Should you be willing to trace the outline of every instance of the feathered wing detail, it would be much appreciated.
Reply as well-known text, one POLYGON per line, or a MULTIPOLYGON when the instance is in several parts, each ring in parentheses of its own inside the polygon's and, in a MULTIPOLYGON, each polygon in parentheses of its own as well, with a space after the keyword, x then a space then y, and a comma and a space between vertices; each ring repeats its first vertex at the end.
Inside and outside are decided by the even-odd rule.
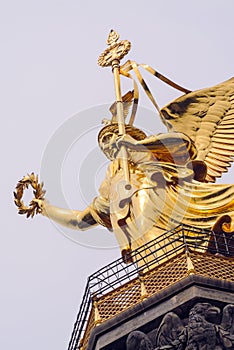
POLYGON ((215 182, 216 177, 221 177, 222 173, 227 171, 233 160, 234 152, 234 77, 227 81, 213 87, 192 92, 182 96, 170 103, 161 109, 164 123, 170 132, 174 131, 184 133, 192 139, 196 146, 198 153, 196 159, 205 162, 207 166, 207 175, 205 180, 208 182, 215 182))
POLYGON ((129 350, 153 350, 153 346, 150 340, 147 335, 140 331, 132 331, 128 336, 126 343, 126 349, 129 350))
POLYGON ((181 320, 175 313, 171 312, 168 312, 164 317, 157 331, 156 338, 156 346, 162 348, 160 347, 172 346, 172 344, 176 344, 177 342, 177 346, 180 342, 179 339, 183 341, 182 337, 183 337, 184 326, 181 320))
MULTIPOLYGON (((128 114, 130 108, 132 104, 134 96, 134 92, 133 91, 129 91, 123 96, 122 97, 123 105, 123 109, 124 117, 126 118, 128 114)), ((117 113, 116 102, 114 102, 109 109, 112 115, 112 118, 111 123, 118 122, 117 117, 117 113)))
POLYGON ((219 329, 219 335, 221 342, 225 347, 227 349, 233 348, 234 344, 234 305, 230 304, 229 304, 224 307, 223 312, 222 320, 219 329))

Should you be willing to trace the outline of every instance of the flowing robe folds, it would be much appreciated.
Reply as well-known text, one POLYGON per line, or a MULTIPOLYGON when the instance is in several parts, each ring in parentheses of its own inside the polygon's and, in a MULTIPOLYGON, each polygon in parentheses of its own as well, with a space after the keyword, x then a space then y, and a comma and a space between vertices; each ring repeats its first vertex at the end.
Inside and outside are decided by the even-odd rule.
MULTIPOLYGON (((98 223, 114 231, 119 245, 122 250, 129 246, 134 249, 150 241, 166 231, 172 229, 181 224, 204 229, 211 229, 222 215, 229 215, 232 219, 234 215, 234 186, 230 185, 203 183, 195 180, 193 167, 188 150, 188 145, 186 137, 180 134, 180 141, 173 141, 173 146, 167 145, 168 154, 172 154, 173 160, 168 161, 158 160, 155 155, 157 150, 147 147, 128 147, 130 180, 132 188, 131 195, 127 198, 125 206, 120 207, 119 203, 123 200, 120 187, 123 182, 123 172, 121 168, 119 159, 112 161, 108 168, 105 179, 100 188, 100 196, 96 197, 91 206, 92 215, 98 223), (177 162, 183 153, 183 161, 177 162)), ((162 249, 160 255, 171 247, 167 246, 162 249)), ((164 246, 168 242, 162 242, 164 246)))

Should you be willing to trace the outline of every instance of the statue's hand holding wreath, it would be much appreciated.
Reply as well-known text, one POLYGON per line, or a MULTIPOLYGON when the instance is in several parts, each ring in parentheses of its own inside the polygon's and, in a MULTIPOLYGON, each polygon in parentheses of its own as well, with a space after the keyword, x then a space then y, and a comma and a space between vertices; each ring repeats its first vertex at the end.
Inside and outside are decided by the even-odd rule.
POLYGON ((34 215, 39 213, 43 214, 43 210, 45 203, 45 190, 43 190, 43 183, 38 183, 38 176, 33 173, 29 174, 25 176, 18 182, 16 186, 16 190, 14 193, 14 201, 16 205, 18 208, 18 213, 21 214, 26 214, 26 218, 32 217, 30 218, 34 217, 34 215), (36 196, 30 201, 29 206, 25 205, 22 198, 23 198, 24 190, 29 188, 29 184, 32 187, 34 196, 36 196))

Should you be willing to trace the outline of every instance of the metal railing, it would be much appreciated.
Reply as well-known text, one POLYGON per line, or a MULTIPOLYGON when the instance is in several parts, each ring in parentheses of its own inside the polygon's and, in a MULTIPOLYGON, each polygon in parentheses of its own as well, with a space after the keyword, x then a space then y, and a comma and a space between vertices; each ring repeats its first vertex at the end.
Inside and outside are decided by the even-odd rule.
POLYGON ((174 229, 166 232, 131 253, 132 262, 128 264, 124 263, 122 258, 117 259, 88 277, 87 283, 76 321, 73 330, 69 345, 68 350, 78 350, 78 345, 84 334, 93 303, 93 300, 101 297, 132 280, 140 276, 142 271, 145 273, 149 270, 183 251, 186 252, 199 249, 200 252, 221 255, 227 257, 234 257, 234 236, 226 233, 217 234, 212 231, 194 228, 181 225, 174 229))

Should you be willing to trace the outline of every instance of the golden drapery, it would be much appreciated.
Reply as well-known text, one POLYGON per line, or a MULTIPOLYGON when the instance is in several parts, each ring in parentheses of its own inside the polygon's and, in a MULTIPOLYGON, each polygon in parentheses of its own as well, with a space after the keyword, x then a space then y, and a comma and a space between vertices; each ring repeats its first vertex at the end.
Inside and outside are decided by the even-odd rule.
MULTIPOLYGON (((95 199, 91 207, 93 215, 99 223, 113 230, 115 234, 121 250, 130 245, 132 249, 139 247, 157 237, 164 232, 172 229, 181 224, 204 229, 212 229, 218 219, 224 215, 228 215, 234 218, 234 185, 214 184, 199 182, 194 179, 194 173, 191 162, 187 159, 184 164, 180 165, 173 163, 158 161, 152 155, 152 151, 129 150, 129 163, 130 179, 133 190, 128 202, 129 204, 122 208, 119 207, 120 198, 119 187, 123 178, 123 173, 119 165, 118 159, 111 162, 107 171, 106 177, 100 188, 100 196, 95 199)), ((160 255, 164 253, 168 247, 162 249, 160 255)), ((176 158, 176 151, 173 156, 176 158)))

